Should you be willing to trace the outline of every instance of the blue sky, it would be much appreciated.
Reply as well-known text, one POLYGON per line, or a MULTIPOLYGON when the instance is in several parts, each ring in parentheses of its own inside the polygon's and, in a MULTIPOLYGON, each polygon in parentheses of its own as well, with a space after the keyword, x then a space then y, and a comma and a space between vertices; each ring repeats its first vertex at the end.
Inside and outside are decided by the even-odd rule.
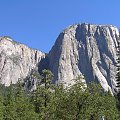
POLYGON ((55 41, 60 32, 66 27, 75 23, 79 23, 84 22, 96 24, 111 24, 116 25, 119 29, 120 27, 120 0, 0 0, 0 36, 10 36, 15 40, 19 42, 23 43, 29 46, 30 47, 38 49, 45 52, 49 52, 55 41))

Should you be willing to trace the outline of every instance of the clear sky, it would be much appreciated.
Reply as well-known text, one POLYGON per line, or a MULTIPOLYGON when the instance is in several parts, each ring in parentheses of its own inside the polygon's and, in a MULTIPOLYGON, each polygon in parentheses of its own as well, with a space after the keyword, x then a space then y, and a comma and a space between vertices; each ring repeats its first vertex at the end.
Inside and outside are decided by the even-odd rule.
POLYGON ((45 52, 48 52, 51 48, 60 32, 66 27, 75 23, 79 23, 84 22, 96 24, 112 24, 118 26, 119 29, 120 27, 120 0, 0 0, 0 36, 10 36, 15 40, 19 42, 23 43, 29 46, 30 47, 38 49, 45 52))

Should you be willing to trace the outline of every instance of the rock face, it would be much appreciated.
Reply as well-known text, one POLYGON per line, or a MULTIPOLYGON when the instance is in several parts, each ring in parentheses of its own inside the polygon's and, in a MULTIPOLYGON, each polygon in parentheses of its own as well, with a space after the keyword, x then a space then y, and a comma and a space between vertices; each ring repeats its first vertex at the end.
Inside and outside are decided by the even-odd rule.
POLYGON ((31 71, 31 70, 35 68, 40 61, 41 59, 45 57, 45 54, 40 51, 31 49, 24 45, 16 42, 11 39, 12 38, 6 37, 0 37, 0 83, 4 84, 9 87, 10 83, 15 83, 17 82, 19 78, 25 78, 31 71))
MULTIPOLYGON (((30 75, 30 74, 33 69, 41 71, 43 69, 47 68, 51 70, 53 72, 54 76, 54 80, 52 80, 56 83, 59 83, 64 82, 66 86, 69 84, 74 84, 73 78, 74 79, 75 79, 80 75, 84 75, 86 81, 85 82, 87 83, 91 81, 94 81, 100 83, 104 89, 105 90, 111 90, 113 93, 116 85, 115 75, 116 77, 116 68, 117 50, 119 38, 119 31, 115 26, 109 25, 99 25, 87 24, 83 23, 85 24, 79 24, 71 26, 66 29, 62 32, 60 34, 51 50, 47 56, 43 53, 40 51, 31 49, 24 45, 16 42, 11 39, 12 38, 6 37, 0 37, 0 81, 1 83, 6 85, 7 87, 12 81, 12 83, 16 83, 17 82, 19 78, 25 78, 29 74, 29 78, 33 78, 30 75)), ((32 79, 28 79, 25 81, 29 81, 24 85, 29 86, 29 89, 34 89, 35 87, 36 80, 32 79), (32 83, 33 87, 31 85, 32 83)))
POLYGON ((48 56, 50 64, 49 65, 50 70, 53 72, 54 76, 54 82, 58 82, 56 83, 62 82, 66 83, 67 86, 69 83, 73 84, 71 80, 76 78, 79 75, 84 75, 86 79, 86 83, 91 81, 95 81, 100 83, 104 89, 105 90, 111 90, 114 92, 115 87, 116 83, 115 81, 116 71, 116 67, 115 67, 117 55, 116 54, 117 45, 119 38, 119 31, 115 26, 109 25, 97 25, 87 24, 83 23, 85 24, 79 24, 71 26, 66 29, 61 33, 60 34, 55 43, 48 56))

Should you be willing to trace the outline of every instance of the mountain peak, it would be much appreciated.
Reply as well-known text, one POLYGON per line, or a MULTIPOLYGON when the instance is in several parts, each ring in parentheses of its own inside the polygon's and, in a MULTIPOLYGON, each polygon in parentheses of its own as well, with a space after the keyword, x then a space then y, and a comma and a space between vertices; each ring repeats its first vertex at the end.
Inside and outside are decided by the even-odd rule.
POLYGON ((2 36, 1 35, 0 40, 6 40, 13 41, 11 37, 9 36, 2 36))
POLYGON ((104 89, 105 90, 107 91, 108 89, 113 92, 116 84, 115 78, 116 72, 116 67, 115 65, 117 56, 116 53, 117 45, 119 38, 119 31, 116 26, 110 25, 98 25, 85 23, 81 23, 79 24, 72 25, 67 28, 60 34, 55 43, 55 44, 49 54, 50 64, 50 68, 54 75, 54 81, 63 82, 64 82, 68 85, 71 81, 72 79, 76 79, 78 75, 84 75, 86 79, 86 83, 87 83, 93 80, 100 83, 104 89))
POLYGON ((1 37, 0 38, 0 81, 1 83, 7 85, 5 86, 9 86, 11 82, 14 84, 18 81, 19 77, 20 78, 24 79, 30 73, 32 69, 36 68, 41 59, 45 57, 45 54, 40 51, 32 49, 23 44, 21 44, 11 39, 11 37, 5 36, 1 37))
POLYGON ((20 78, 24 78, 30 73, 32 69, 36 68, 40 70, 45 69, 47 68, 51 70, 54 75, 53 83, 54 82, 59 84, 60 82, 64 83, 66 87, 70 84, 74 84, 75 83, 71 80, 78 78, 78 76, 84 75, 85 79, 86 80, 82 80, 87 83, 91 81, 99 82, 105 91, 109 90, 113 93, 116 88, 116 65, 117 53, 118 41, 120 40, 119 35, 119 31, 117 27, 112 25, 100 25, 85 23, 78 23, 80 24, 75 24, 68 27, 62 32, 61 32, 56 41, 54 45, 48 54, 42 53, 43 52, 37 50, 31 49, 23 44, 15 44, 18 42, 16 42, 10 37, 6 36, 0 37, 0 72, 0 80, 2 84, 9 85, 12 79, 12 83, 16 83, 19 77, 20 78))

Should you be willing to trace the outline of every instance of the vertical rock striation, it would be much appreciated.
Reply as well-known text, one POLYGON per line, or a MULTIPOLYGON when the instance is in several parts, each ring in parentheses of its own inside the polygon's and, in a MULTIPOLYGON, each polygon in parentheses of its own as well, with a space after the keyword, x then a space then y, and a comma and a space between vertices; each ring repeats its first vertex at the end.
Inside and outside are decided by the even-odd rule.
POLYGON ((45 57, 45 54, 40 51, 31 49, 24 45, 16 42, 11 39, 12 38, 6 37, 0 37, 0 83, 4 84, 9 87, 10 83, 14 83, 13 84, 17 82, 19 78, 26 78, 26 77, 31 71, 31 70, 35 68, 40 61, 41 59, 45 57))
POLYGON ((67 86, 69 83, 73 84, 71 80, 76 78, 79 75, 84 75, 86 79, 86 83, 91 81, 93 80, 100 83, 104 89, 105 90, 109 90, 107 89, 114 91, 116 84, 115 78, 116 74, 116 67, 115 67, 117 55, 116 56, 117 42, 119 38, 119 31, 115 26, 109 25, 97 25, 82 23, 84 24, 79 24, 71 26, 66 29, 61 33, 60 34, 55 43, 48 56, 49 60, 49 66, 54 75, 54 82, 64 82, 67 86))
MULTIPOLYGON (((25 78, 28 74, 30 79, 31 78, 30 74, 33 69, 41 71, 42 69, 46 69, 47 68, 49 69, 53 72, 54 76, 54 80, 52 80, 56 83, 60 83, 62 82, 67 86, 70 84, 74 84, 73 78, 74 79, 75 79, 80 75, 84 75, 86 84, 87 82, 94 81, 100 83, 106 92, 109 89, 113 93, 116 88, 116 78, 115 80, 116 72, 116 68, 117 50, 119 38, 119 31, 115 26, 109 25, 96 25, 84 23, 83 24, 79 24, 73 25, 67 28, 62 32, 61 32, 56 41, 54 45, 50 51, 48 55, 46 55, 40 51, 31 49, 28 47, 22 44, 16 42, 11 39, 12 38, 6 37, 0 37, 0 83, 4 84, 9 87, 10 83, 15 83, 17 82, 19 78, 25 78)), ((29 87, 28 83, 32 83, 35 87, 36 81, 34 80, 27 80, 30 82, 24 83, 29 87)), ((30 84, 30 89, 34 89, 33 88, 30 84)))

